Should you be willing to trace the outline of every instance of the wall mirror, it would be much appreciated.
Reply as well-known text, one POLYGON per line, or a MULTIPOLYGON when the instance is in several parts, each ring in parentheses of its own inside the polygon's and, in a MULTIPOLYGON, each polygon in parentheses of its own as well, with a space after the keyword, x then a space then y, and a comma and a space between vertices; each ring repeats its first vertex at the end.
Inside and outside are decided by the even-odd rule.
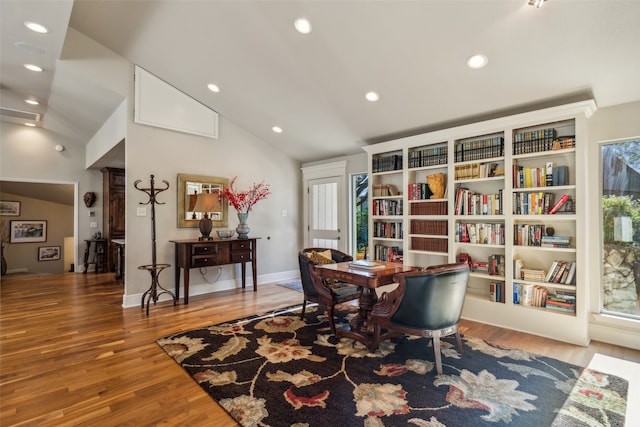
POLYGON ((213 227, 225 227, 228 223, 228 199, 220 197, 213 197, 215 203, 206 209, 211 209, 213 210, 205 212, 196 212, 197 207, 202 200, 198 201, 198 195, 212 194, 221 195, 224 188, 229 186, 229 182, 228 178, 198 175, 184 174, 178 174, 177 193, 177 202, 178 210, 177 215, 179 228, 197 228, 200 220, 206 213, 212 221, 213 227))

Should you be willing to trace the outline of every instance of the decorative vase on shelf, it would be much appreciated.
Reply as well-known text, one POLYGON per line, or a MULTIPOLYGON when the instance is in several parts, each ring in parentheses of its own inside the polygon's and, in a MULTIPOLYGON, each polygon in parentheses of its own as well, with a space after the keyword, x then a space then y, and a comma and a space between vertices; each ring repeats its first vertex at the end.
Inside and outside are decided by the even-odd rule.
POLYGON ((247 225, 248 212, 238 212, 237 214, 239 221, 239 223, 236 229, 237 234, 239 239, 247 239, 250 229, 247 225))

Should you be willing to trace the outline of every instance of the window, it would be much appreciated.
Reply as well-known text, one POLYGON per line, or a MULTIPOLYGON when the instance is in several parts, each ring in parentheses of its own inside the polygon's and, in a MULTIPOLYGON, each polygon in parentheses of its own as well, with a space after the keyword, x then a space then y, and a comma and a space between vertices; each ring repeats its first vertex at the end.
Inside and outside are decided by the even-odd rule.
POLYGON ((601 222, 603 239, 601 291, 602 313, 607 314, 640 319, 640 149, 640 139, 635 139, 605 144, 601 145, 602 177, 601 222))

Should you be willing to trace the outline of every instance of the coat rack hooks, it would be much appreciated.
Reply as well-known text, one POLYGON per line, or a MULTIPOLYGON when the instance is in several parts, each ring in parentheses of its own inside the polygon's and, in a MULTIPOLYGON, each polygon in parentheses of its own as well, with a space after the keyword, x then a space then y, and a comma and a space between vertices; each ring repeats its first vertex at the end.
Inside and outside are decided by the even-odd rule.
POLYGON ((155 204, 165 204, 157 200, 158 194, 169 189, 169 183, 165 180, 161 181, 165 184, 165 188, 155 188, 154 175, 150 174, 150 188, 144 188, 138 187, 142 180, 136 180, 133 185, 136 189, 145 193, 149 196, 148 202, 140 202, 141 205, 151 205, 152 241, 152 264, 139 266, 138 269, 150 271, 151 279, 151 284, 148 290, 143 293, 141 304, 142 308, 146 307, 146 315, 149 316, 149 306, 152 299, 155 306, 159 297, 161 294, 167 294, 171 296, 175 307, 177 299, 174 293, 162 287, 159 282, 158 277, 161 271, 171 266, 168 264, 158 264, 156 256, 156 232, 155 209, 155 204))

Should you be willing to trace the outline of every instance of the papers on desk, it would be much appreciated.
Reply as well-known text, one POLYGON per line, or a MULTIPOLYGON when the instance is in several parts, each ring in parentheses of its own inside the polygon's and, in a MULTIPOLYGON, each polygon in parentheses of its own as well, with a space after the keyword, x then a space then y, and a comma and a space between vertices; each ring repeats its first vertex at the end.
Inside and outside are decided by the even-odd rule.
POLYGON ((373 269, 385 268, 385 264, 381 262, 378 262, 364 259, 362 260, 358 260, 350 262, 349 265, 350 267, 366 269, 368 270, 373 269))

